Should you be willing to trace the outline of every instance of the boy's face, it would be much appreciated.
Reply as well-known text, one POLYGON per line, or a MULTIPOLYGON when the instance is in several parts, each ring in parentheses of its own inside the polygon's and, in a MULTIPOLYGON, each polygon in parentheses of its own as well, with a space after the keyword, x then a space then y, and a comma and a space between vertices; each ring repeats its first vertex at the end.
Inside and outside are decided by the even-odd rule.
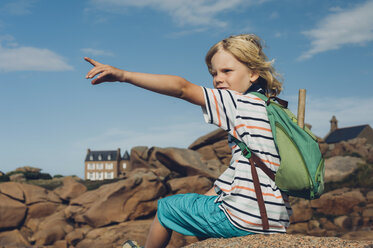
POLYGON ((237 60, 232 54, 224 50, 220 50, 215 53, 211 60, 211 73, 213 77, 213 84, 215 88, 220 89, 228 89, 243 93, 251 86, 252 82, 256 80, 260 76, 256 73, 254 73, 249 70, 246 65, 237 60))

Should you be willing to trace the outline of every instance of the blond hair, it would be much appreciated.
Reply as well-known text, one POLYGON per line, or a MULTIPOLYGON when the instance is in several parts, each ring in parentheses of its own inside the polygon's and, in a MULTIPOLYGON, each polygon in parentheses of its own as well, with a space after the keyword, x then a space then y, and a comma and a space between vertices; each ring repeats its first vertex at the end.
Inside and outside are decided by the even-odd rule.
POLYGON ((247 66, 250 70, 258 73, 259 77, 257 81, 264 80, 266 81, 266 92, 267 96, 276 96, 281 92, 282 88, 282 82, 279 80, 280 76, 276 71, 272 64, 273 64, 273 60, 269 62, 267 57, 262 50, 263 49, 261 39, 257 36, 253 34, 240 34, 242 35, 231 36, 213 45, 207 53, 205 59, 210 74, 212 70, 211 59, 218 51, 222 50, 226 51, 230 53, 239 61, 247 66))

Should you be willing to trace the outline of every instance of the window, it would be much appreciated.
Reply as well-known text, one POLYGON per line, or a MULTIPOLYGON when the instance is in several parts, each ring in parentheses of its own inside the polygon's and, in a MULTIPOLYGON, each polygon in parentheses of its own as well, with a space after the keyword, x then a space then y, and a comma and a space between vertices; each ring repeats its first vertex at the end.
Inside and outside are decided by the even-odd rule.
POLYGON ((110 170, 114 169, 113 168, 113 163, 106 163, 105 165, 105 169, 110 170))
POLYGON ((102 158, 101 154, 99 154, 98 159, 98 160, 102 160, 102 158))
POLYGON ((123 163, 122 168, 125 169, 126 169, 126 163, 123 163))
POLYGON ((89 171, 90 170, 94 170, 95 168, 95 164, 93 163, 88 163, 87 167, 89 171))
POLYGON ((98 163, 96 167, 97 170, 103 170, 103 163, 98 163))
POLYGON ((107 179, 113 179, 114 177, 114 173, 112 172, 106 172, 105 177, 107 179))
POLYGON ((95 180, 95 176, 93 172, 89 172, 88 175, 89 173, 88 179, 91 180, 95 180))
POLYGON ((96 175, 96 180, 103 180, 104 179, 103 176, 103 172, 97 172, 96 175))
POLYGON ((109 153, 108 158, 108 160, 111 160, 111 155, 109 153))
POLYGON ((90 155, 89 159, 92 161, 93 159, 93 155, 90 155))

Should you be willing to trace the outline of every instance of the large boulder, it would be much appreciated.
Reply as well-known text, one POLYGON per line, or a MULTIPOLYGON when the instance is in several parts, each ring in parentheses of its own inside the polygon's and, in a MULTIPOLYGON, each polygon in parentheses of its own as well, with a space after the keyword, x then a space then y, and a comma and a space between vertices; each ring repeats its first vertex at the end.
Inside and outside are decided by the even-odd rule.
POLYGON ((16 169, 16 171, 25 172, 38 173, 42 170, 39 168, 38 168, 30 166, 23 166, 25 167, 20 167, 16 169))
POLYGON ((67 233, 72 232, 74 228, 66 219, 63 211, 59 211, 47 217, 40 221, 38 226, 32 238, 35 242, 36 245, 51 245, 57 241, 64 239, 67 233))
POLYGON ((188 149, 197 150, 202 147, 205 146, 211 145, 222 140, 227 140, 227 132, 222 129, 219 128, 199 138, 191 144, 188 148, 188 149))
POLYGON ((4 229, 15 228, 19 226, 25 218, 27 209, 26 205, 5 195, 0 193, 0 229, 4 229))
POLYGON ((138 169, 128 174, 128 178, 111 184, 104 185, 96 190, 89 191, 70 201, 70 205, 76 205, 82 207, 70 211, 71 218, 78 222, 86 223, 94 227, 101 227, 109 224, 122 222, 152 215, 156 212, 157 204, 158 199, 166 194, 166 188, 164 185, 154 173, 143 169, 138 169), (74 211, 77 213, 74 216, 74 211))
POLYGON ((363 164, 365 162, 360 158, 348 156, 335 156, 325 160, 325 174, 324 178, 325 182, 335 182, 343 180, 345 177, 349 175, 358 168, 359 164, 363 164))
MULTIPOLYGON (((143 220, 129 221, 116 225, 104 227, 93 229, 84 234, 84 232, 74 233, 72 236, 76 238, 75 242, 80 238, 82 234, 85 238, 76 243, 76 248, 106 247, 121 247, 121 244, 128 240, 136 240, 141 246, 145 245, 146 238, 151 224, 153 219, 143 220)), ((69 243, 71 238, 69 233, 69 243)))
POLYGON ((227 132, 219 128, 219 129, 209 133, 206 135, 199 138, 188 147, 189 149, 194 150, 201 154, 201 158, 203 162, 208 163, 212 160, 216 160, 220 162, 220 165, 215 166, 215 170, 219 171, 220 175, 228 166, 232 157, 230 148, 228 144, 227 137, 227 132), (224 168, 219 168, 223 165, 224 168))
POLYGON ((4 183, 1 183, 0 186, 0 193, 1 193, 8 196, 12 198, 23 202, 25 201, 25 197, 23 191, 22 185, 20 183, 12 182, 8 182, 4 183))
POLYGON ((18 200, 23 201, 28 205, 40 202, 47 202, 61 203, 61 200, 56 193, 35 185, 12 182, 11 182, 0 183, 0 192, 11 197, 18 200))
POLYGON ((191 150, 187 149, 173 148, 166 148, 162 149, 155 150, 155 155, 158 161, 170 170, 176 172, 182 176, 188 176, 199 175, 207 177, 216 179, 220 174, 214 170, 210 170, 206 164, 201 161, 201 156, 198 152, 191 150))
POLYGON ((80 195, 86 192, 87 190, 86 186, 78 182, 72 177, 65 177, 63 180, 63 186, 56 189, 54 191, 60 198, 66 201, 68 201, 79 196, 80 195))
POLYGON ((353 189, 343 188, 339 189, 325 193, 319 199, 311 200, 311 207, 316 209, 317 212, 322 213, 326 215, 345 215, 350 214, 353 210, 355 206, 367 203, 366 200, 362 194, 359 189, 353 189))
POLYGON ((202 194, 206 193, 212 186, 213 185, 211 180, 205 177, 200 176, 196 175, 197 176, 192 176, 180 178, 172 179, 167 182, 170 186, 171 192, 169 193, 174 194, 195 193, 202 194))
POLYGON ((298 198, 296 203, 292 205, 293 214, 292 215, 290 218, 291 223, 305 222, 310 220, 311 219, 313 215, 313 210, 312 212, 310 201, 308 200, 298 198))
POLYGON ((20 248, 31 247, 30 243, 23 237, 19 230, 15 229, 16 230, 1 232, 0 235, 0 247, 7 247, 20 248))

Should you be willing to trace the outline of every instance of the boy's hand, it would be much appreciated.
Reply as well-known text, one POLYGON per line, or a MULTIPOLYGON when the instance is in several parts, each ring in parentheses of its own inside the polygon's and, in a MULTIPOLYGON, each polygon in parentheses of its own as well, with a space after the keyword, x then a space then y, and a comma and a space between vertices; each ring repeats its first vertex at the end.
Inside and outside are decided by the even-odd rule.
POLYGON ((90 82, 94 85, 99 84, 105 82, 113 82, 117 81, 124 82, 125 80, 125 71, 119 69, 109 65, 105 65, 98 62, 90 58, 86 57, 84 59, 95 67, 89 71, 86 76, 87 80, 93 78, 97 75, 99 74, 99 76, 95 79, 90 82))

